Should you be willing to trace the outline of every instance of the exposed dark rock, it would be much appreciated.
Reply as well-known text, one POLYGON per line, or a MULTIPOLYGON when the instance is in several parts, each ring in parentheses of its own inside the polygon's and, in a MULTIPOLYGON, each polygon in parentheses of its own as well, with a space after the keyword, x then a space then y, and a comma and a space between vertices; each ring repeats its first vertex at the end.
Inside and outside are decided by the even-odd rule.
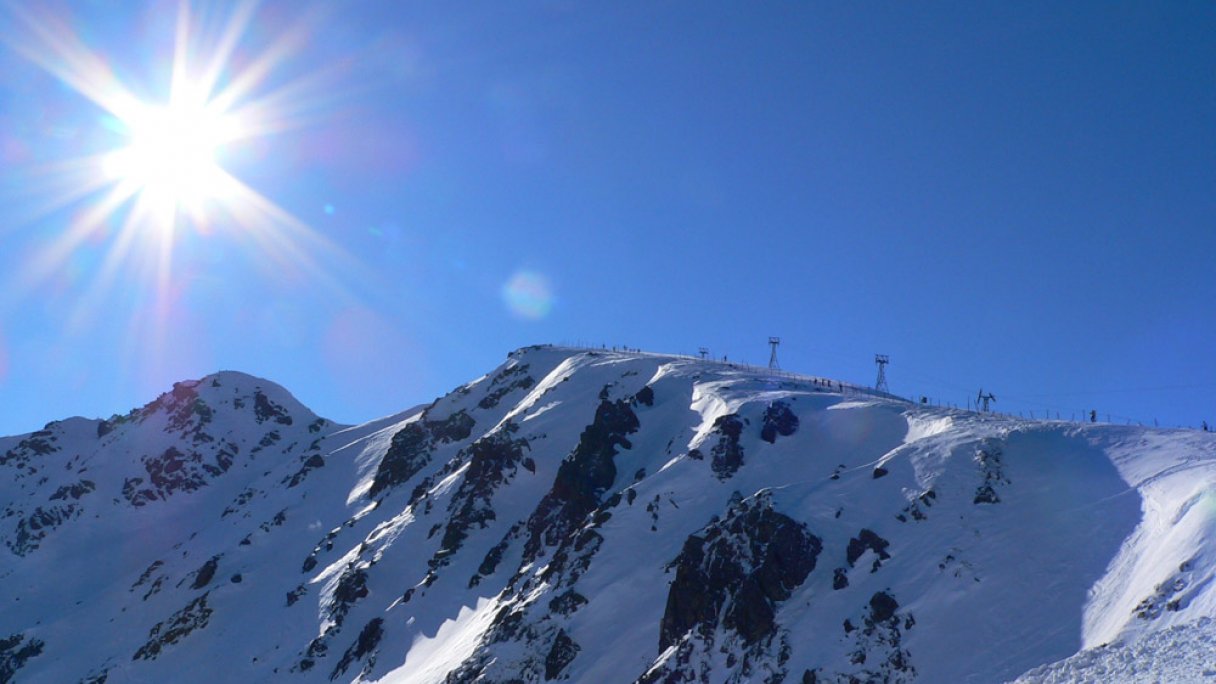
POLYGON ((426 416, 405 426, 392 437, 390 445, 379 465, 369 492, 372 497, 385 490, 407 482, 420 470, 430 462, 433 446, 438 443, 450 443, 468 438, 475 423, 473 418, 461 409, 443 420, 430 420, 426 416))
POLYGON ((224 509, 221 514, 222 518, 237 512, 258 494, 258 490, 251 488, 247 488, 239 493, 232 503, 224 509))
POLYGON ((195 573, 195 578, 190 588, 195 590, 204 588, 213 578, 218 568, 218 562, 221 556, 217 555, 207 560, 195 573))
POLYGON ((978 504, 995 504, 1000 502, 997 487, 1011 483, 1004 474, 1001 450, 996 445, 986 444, 984 448, 978 450, 975 458, 980 468, 984 480, 977 488, 973 503, 978 504))
POLYGON ((854 620, 845 620, 844 631, 853 644, 852 650, 848 655, 849 662, 858 668, 848 672, 824 674, 821 669, 815 673, 818 681, 833 682, 881 682, 895 684, 909 684, 915 680, 916 670, 911 663, 911 655, 903 646, 903 633, 915 625, 915 620, 909 612, 902 619, 898 613, 899 605, 894 596, 888 591, 880 591, 873 594, 861 612, 855 624, 854 620))
POLYGON ((263 532, 268 533, 275 527, 280 527, 287 521, 286 512, 286 508, 277 512, 272 519, 263 522, 259 525, 259 529, 263 532))
POLYGON ((493 408, 508 394, 519 389, 529 389, 535 384, 534 379, 527 374, 529 367, 526 363, 522 365, 513 365, 500 372, 491 382, 491 389, 478 403, 478 407, 487 410, 493 408))
POLYGON ((1196 580, 1193 573, 1194 557, 1180 565, 1179 572, 1174 574, 1155 586, 1153 594, 1140 601, 1133 610, 1133 615, 1142 620, 1151 620, 1160 617, 1163 612, 1175 612, 1185 607, 1189 602, 1189 596, 1183 592, 1196 580))
POLYGON ((518 523, 513 525, 501 541, 489 550, 478 568, 478 575, 474 579, 479 579, 480 576, 487 576, 493 574, 496 570, 511 541, 518 533, 520 528, 518 523))
POLYGON ((701 534, 688 537, 680 554, 672 564, 676 569, 676 577, 671 586, 660 628, 660 652, 694 629, 704 638, 711 638, 721 616, 723 626, 738 632, 749 645, 773 634, 776 628, 774 620, 776 604, 788 598, 814 568, 822 546, 821 540, 810 533, 805 526, 774 510, 766 498, 745 500, 730 509, 724 520, 708 525, 701 534))
POLYGON ((141 489, 140 485, 144 482, 143 478, 137 477, 125 478, 122 490, 122 495, 132 506, 139 507, 145 505, 151 501, 155 501, 159 498, 154 490, 145 488, 141 489))
POLYGON ((568 615, 573 613, 580 607, 588 603, 588 601, 584 596, 572 589, 570 589, 549 601, 549 609, 554 613, 562 615, 568 615))
POLYGON ((28 660, 41 654, 46 643, 36 638, 27 638, 23 633, 15 633, 7 637, 0 639, 0 682, 12 682, 16 673, 25 665, 28 660))
POLYGON ((876 623, 887 621, 893 616, 898 608, 898 604, 893 597, 884 592, 877 592, 870 598, 871 620, 876 623))
POLYGON ((569 637, 563 629, 559 631, 545 660, 545 680, 549 681, 557 678, 561 673, 575 658, 581 649, 578 644, 569 637))
POLYGON ((289 607, 293 605, 302 597, 307 594, 307 588, 305 584, 300 584, 294 589, 286 594, 286 605, 289 607))
POLYGON ((144 585, 149 582, 153 573, 163 566, 164 562, 161 560, 156 560, 147 567, 137 580, 128 591, 133 591, 137 588, 144 585))
POLYGON ((17 468, 26 468, 31 474, 37 470, 30 463, 37 461, 39 457, 48 455, 59 451, 59 447, 54 445, 55 438, 50 431, 43 430, 34 433, 22 440, 14 447, 0 456, 0 465, 6 465, 17 468))
POLYGON ((833 589, 836 590, 847 588, 849 584, 846 572, 843 568, 837 568, 834 570, 833 581, 833 589))
POLYGON ((654 405, 654 390, 648 385, 646 385, 634 395, 634 401, 639 404, 642 404, 649 407, 654 405))
POLYGON ((784 666, 791 653, 790 634, 775 623, 778 604, 787 599, 812 571, 823 544, 801 524, 773 510, 768 493, 762 493, 747 499, 734 499, 724 519, 712 521, 700 533, 689 537, 681 554, 672 564, 676 569, 660 631, 660 659, 637 681, 641 684, 711 681, 708 663, 723 663, 712 671, 713 681, 779 684, 790 676, 784 666))
POLYGON ((710 448, 711 460, 711 466, 715 474, 721 480, 729 479, 743 464, 744 455, 743 450, 739 443, 743 428, 743 422, 737 414, 730 414, 719 417, 714 421, 712 434, 717 435, 717 443, 710 448))
POLYGON ((879 466, 874 469, 872 474, 873 479, 879 479, 890 473, 886 468, 879 466))
POLYGON ((151 660, 156 658, 166 646, 175 644, 196 630, 207 627, 212 610, 207 604, 208 593, 204 593, 193 600, 183 608, 152 628, 149 633, 148 641, 135 652, 133 660, 151 660))
POLYGON ((69 498, 74 500, 78 500, 85 495, 94 491, 95 487, 94 482, 87 480, 82 481, 68 485, 61 486, 48 498, 51 500, 65 500, 69 498))
POLYGON ((306 459, 299 470, 291 476, 287 483, 287 488, 292 488, 299 485, 311 471, 325 466, 325 459, 319 454, 313 454, 306 459))
POLYGON ((204 447, 204 451, 192 451, 187 454, 172 446, 157 456, 147 456, 142 459, 150 487, 140 487, 144 482, 142 477, 129 478, 124 484, 123 495, 133 506, 140 506, 152 501, 165 499, 179 492, 191 492, 206 486, 210 479, 226 473, 233 466, 236 450, 235 446, 225 442, 217 447, 204 447))
POLYGON ((18 520, 13 536, 4 542, 15 555, 24 556, 39 548, 42 541, 52 532, 58 529, 64 524, 78 517, 82 513, 79 504, 70 503, 41 507, 35 507, 29 515, 18 520))
POLYGON ((761 430, 761 439, 774 444, 778 435, 785 437, 793 435, 799 427, 799 419, 784 401, 775 401, 767 407, 763 416, 763 422, 761 430))
POLYGON ((272 419, 277 423, 285 425, 292 425, 293 419, 283 407, 273 402, 259 389, 255 391, 254 398, 254 406, 255 418, 259 424, 272 419))
POLYGON ((527 522, 529 537, 525 547, 525 560, 534 559, 541 548, 557 544, 581 523, 601 502, 601 497, 614 483, 617 474, 614 460, 618 447, 631 448, 631 444, 625 436, 636 431, 640 424, 627 401, 602 399, 596 410, 593 422, 584 429, 575 448, 560 465, 550 492, 542 499, 527 522))
POLYGON ((901 522, 907 522, 908 518, 918 521, 928 520, 928 517, 924 510, 931 508, 937 497, 936 492, 932 489, 928 489, 903 509, 902 513, 896 516, 901 522))
POLYGON ((862 529, 858 536, 850 539, 846 552, 846 559, 849 566, 853 567, 855 563, 868 549, 879 555, 875 561, 871 571, 876 571, 881 565, 882 561, 888 560, 890 556, 886 550, 890 543, 869 529, 862 529))
POLYGON ((469 531, 474 525, 484 528, 497 517, 491 503, 494 492, 514 477, 525 450, 530 446, 526 440, 512 438, 518 427, 509 421, 494 433, 476 441, 468 448, 469 464, 464 477, 449 506, 450 514, 437 557, 431 564, 435 567, 460 548, 469 531))
POLYGON ((383 636, 383 618, 375 618, 367 623, 363 628, 355 641, 344 653, 331 674, 330 679, 334 680, 346 671, 354 661, 368 659, 363 671, 368 670, 374 666, 375 658, 374 653, 383 636))
POLYGON ((349 567, 343 573, 339 579, 334 591, 329 611, 336 624, 340 625, 353 604, 359 600, 368 596, 369 592, 366 585, 367 573, 361 568, 349 567))

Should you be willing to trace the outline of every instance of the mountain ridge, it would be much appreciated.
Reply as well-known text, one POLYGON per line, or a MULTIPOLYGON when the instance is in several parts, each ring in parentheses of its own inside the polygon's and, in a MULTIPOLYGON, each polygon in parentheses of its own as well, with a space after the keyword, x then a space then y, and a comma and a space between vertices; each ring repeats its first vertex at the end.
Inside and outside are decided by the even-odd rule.
POLYGON ((1109 641, 1132 640, 1211 615, 1213 562, 1206 539, 1216 517, 1212 436, 1185 431, 1023 420, 919 405, 830 381, 685 357, 543 346, 514 350, 499 368, 424 406, 351 427, 321 419, 273 383, 229 370, 179 384, 140 409, 105 421, 74 418, 0 441, 4 502, 0 536, 11 559, 0 567, 0 673, 15 681, 190 681, 195 670, 247 681, 713 681, 1005 681, 1109 641), (108 638, 77 648, 82 634, 101 632, 108 638))

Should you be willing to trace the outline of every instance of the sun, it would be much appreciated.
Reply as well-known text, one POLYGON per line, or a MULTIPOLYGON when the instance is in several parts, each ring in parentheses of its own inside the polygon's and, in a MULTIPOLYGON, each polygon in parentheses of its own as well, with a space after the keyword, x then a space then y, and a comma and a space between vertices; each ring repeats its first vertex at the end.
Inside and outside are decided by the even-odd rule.
POLYGON ((121 121, 129 137, 127 145, 107 155, 102 162, 103 172, 110 182, 121 185, 159 213, 182 210, 195 214, 201 213, 208 201, 224 201, 230 198, 232 184, 219 162, 219 155, 225 145, 240 136, 240 125, 235 117, 222 111, 199 96, 177 96, 162 106, 139 102, 121 121))
POLYGON ((330 66, 305 71, 289 63, 307 47, 311 34, 323 25, 318 13, 306 10, 279 33, 261 31, 270 39, 253 46, 244 39, 257 18, 258 2, 234 2, 229 15, 209 6, 193 11, 189 0, 180 0, 171 38, 153 61, 169 75, 163 92, 124 69, 117 58, 90 49, 66 13, 0 1, 0 17, 11 14, 19 31, 0 31, 0 40, 95 105, 93 147, 29 170, 28 177, 46 180, 46 212, 64 211, 65 223, 15 278, 21 288, 32 290, 69 266, 75 252, 93 244, 105 247, 92 292, 103 293, 121 278, 149 278, 158 296, 168 301, 174 287, 175 249, 215 238, 255 253, 273 278, 300 273, 331 284, 330 270, 351 263, 342 249, 226 169, 227 156, 257 165, 267 163, 255 147, 264 147, 269 136, 308 125, 325 112, 341 70, 330 66))

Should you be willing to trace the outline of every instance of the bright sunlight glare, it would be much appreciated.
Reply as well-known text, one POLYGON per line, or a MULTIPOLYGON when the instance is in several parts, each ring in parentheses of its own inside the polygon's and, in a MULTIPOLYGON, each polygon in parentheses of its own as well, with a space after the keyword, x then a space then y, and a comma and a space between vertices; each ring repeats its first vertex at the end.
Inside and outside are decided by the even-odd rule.
POLYGON ((216 157, 223 145, 236 137, 239 127, 233 117, 217 111, 201 101, 180 99, 160 107, 142 104, 123 122, 130 135, 129 145, 110 154, 103 160, 104 173, 111 182, 127 185, 130 190, 141 194, 143 199, 153 206, 190 209, 194 213, 201 211, 203 202, 214 199, 223 201, 229 185, 216 157))
POLYGON ((188 0, 180 0, 170 50, 158 58, 171 72, 164 99, 140 95, 126 84, 133 79, 115 56, 93 51, 72 23, 69 8, 56 11, 33 5, 0 5, 16 18, 21 31, 0 35, 4 42, 98 107, 100 127, 119 136, 112 148, 56 161, 28 175, 52 180, 48 211, 71 209, 71 216, 15 277, 17 291, 29 291, 61 274, 80 250, 103 244, 103 257, 71 320, 90 321, 104 308, 97 305, 117 283, 136 284, 154 296, 158 321, 165 320, 185 284, 175 275, 176 248, 187 243, 181 229, 193 228, 192 238, 225 240, 228 247, 254 253, 273 279, 306 278, 345 293, 331 272, 350 263, 343 250, 223 168, 224 156, 243 144, 301 125, 305 112, 312 118, 330 98, 329 69, 314 70, 269 88, 292 57, 301 53, 318 21, 315 13, 307 11, 261 49, 250 52, 242 39, 257 16, 258 3, 250 0, 232 4, 227 18, 207 6, 194 13, 188 0))

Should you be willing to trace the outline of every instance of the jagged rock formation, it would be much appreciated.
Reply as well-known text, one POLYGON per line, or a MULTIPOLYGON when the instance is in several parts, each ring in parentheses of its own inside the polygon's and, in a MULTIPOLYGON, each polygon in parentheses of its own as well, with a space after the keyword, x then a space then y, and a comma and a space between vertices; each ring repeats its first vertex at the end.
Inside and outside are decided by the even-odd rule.
POLYGON ((0 606, 0 681, 113 682, 123 681, 422 682, 999 682, 1094 645, 1183 623, 1216 610, 1216 562, 1206 544, 1216 531, 1216 435, 1020 421, 839 392, 841 385, 767 375, 719 363, 658 355, 537 347, 514 351, 499 369, 417 410, 349 428, 318 418, 276 385, 235 372, 183 383, 140 409, 104 420, 68 419, 25 435, 0 439, 0 606))

